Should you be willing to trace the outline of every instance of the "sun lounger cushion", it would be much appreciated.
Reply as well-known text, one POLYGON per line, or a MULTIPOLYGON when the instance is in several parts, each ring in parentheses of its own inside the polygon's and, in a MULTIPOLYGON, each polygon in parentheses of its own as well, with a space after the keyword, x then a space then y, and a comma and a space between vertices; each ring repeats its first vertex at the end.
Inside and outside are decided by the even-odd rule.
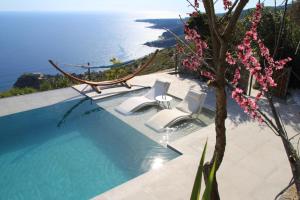
POLYGON ((116 107, 116 109, 115 110, 125 115, 131 114, 133 112, 147 105, 151 105, 156 104, 156 101, 154 100, 152 100, 144 96, 140 96, 138 97, 133 97, 124 101, 120 106, 116 107))
POLYGON ((133 97, 129 98, 115 108, 115 110, 121 113, 126 115, 130 114, 135 111, 145 106, 153 105, 157 104, 155 98, 157 96, 166 94, 168 89, 170 85, 170 82, 166 81, 158 80, 157 79, 153 86, 145 95, 137 97, 133 97))
POLYGON ((206 97, 206 93, 199 92, 191 90, 190 89, 183 101, 180 103, 174 108, 170 110, 166 109, 159 112, 149 119, 146 123, 146 125, 155 130, 159 132, 163 131, 165 127, 170 126, 179 121, 185 119, 189 118, 194 114, 199 113, 204 103, 206 97))
POLYGON ((146 125, 151 128, 158 132, 159 132, 163 131, 165 127, 174 122, 174 120, 189 118, 190 114, 179 110, 175 108, 174 108, 170 110, 169 109, 165 109, 161 111, 156 114, 146 122, 146 125))

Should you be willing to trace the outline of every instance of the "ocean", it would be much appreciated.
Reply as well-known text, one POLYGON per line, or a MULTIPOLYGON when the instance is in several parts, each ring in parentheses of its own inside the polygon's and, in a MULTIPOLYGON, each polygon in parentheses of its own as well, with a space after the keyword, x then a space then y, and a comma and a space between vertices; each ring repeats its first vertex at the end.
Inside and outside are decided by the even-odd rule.
MULTIPOLYGON (((9 89, 20 75, 24 73, 33 73, 38 72, 48 74, 57 74, 57 71, 50 66, 47 59, 51 59, 63 64, 83 64, 88 62, 92 65, 109 65, 111 57, 116 57, 122 61, 126 61, 144 56, 155 50, 154 48, 143 45, 146 42, 155 40, 164 32, 162 30, 146 28, 151 25, 148 23, 135 22, 135 20, 142 17, 126 14, 102 12, 98 13, 82 12, 0 12, 0 92, 9 89)), ((83 69, 72 67, 63 68, 69 72, 81 73, 83 69)))

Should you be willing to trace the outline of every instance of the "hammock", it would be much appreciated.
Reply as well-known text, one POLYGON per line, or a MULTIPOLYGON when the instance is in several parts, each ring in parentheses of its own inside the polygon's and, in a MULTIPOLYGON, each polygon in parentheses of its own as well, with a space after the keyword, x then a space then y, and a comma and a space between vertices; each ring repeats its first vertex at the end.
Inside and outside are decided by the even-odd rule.
POLYGON ((78 78, 64 71, 55 63, 51 60, 49 60, 49 63, 60 72, 71 80, 84 84, 90 85, 96 92, 101 93, 100 86, 106 86, 120 84, 129 88, 131 88, 131 85, 126 82, 131 79, 141 72, 152 63, 154 59, 158 52, 158 50, 156 50, 152 57, 144 64, 136 69, 133 73, 121 78, 108 81, 94 82, 96 81, 90 81, 78 78))

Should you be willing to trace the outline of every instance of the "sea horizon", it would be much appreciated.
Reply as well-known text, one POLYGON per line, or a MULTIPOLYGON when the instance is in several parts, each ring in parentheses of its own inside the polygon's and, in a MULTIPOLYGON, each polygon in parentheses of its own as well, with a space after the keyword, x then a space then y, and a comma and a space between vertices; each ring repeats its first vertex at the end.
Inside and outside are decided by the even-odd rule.
MULTIPOLYGON (((0 11, 0 18, 0 92, 9 89, 20 75, 27 73, 57 74, 58 72, 49 65, 48 59, 52 59, 63 64, 78 64, 91 63, 91 65, 109 65, 111 57, 116 57, 122 61, 126 61, 142 57, 152 52, 158 48, 149 47, 142 44, 155 40, 165 31, 160 29, 154 29, 148 28, 153 24, 142 22, 136 22, 137 19, 147 19, 147 17, 131 14, 113 12, 83 11, 49 11, 44 12, 36 11, 0 11)), ((69 67, 66 70, 73 73, 80 73, 84 72, 82 69, 69 67)))

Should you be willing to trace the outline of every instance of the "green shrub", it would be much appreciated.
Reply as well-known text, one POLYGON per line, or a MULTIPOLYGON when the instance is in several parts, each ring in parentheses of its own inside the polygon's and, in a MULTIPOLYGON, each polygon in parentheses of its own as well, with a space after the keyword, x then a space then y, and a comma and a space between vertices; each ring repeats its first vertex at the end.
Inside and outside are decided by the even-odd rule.
POLYGON ((40 91, 45 91, 53 89, 52 88, 51 84, 49 84, 51 83, 47 81, 43 81, 40 86, 40 91))
POLYGON ((33 93, 39 91, 33 88, 27 87, 23 88, 19 88, 13 87, 13 88, 7 91, 0 93, 0 98, 10 97, 11 96, 15 96, 27 94, 33 93))

